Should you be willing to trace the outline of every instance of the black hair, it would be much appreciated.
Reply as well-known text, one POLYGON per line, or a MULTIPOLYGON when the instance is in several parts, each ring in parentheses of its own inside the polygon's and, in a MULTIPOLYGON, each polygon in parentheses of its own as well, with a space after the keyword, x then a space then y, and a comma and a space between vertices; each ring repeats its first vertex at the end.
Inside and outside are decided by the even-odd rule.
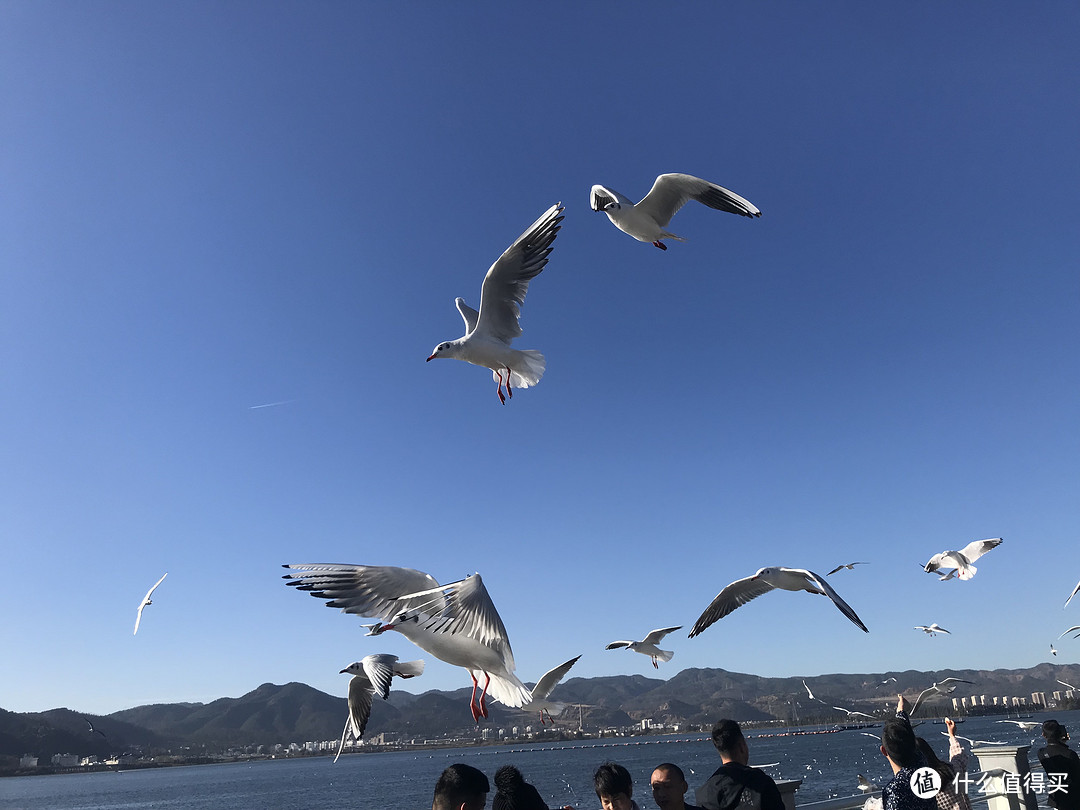
POLYGON ((686 781, 685 776, 681 768, 673 763, 666 762, 655 766, 654 770, 663 770, 671 772, 675 774, 677 778, 685 782, 686 781))
POLYGON ((718 752, 722 755, 726 755, 730 758, 738 751, 740 744, 744 744, 745 740, 738 723, 730 719, 722 719, 714 725, 712 732, 712 741, 718 752))
POLYGON ((451 765, 442 772, 435 786, 433 801, 433 810, 448 810, 459 807, 463 803, 471 803, 485 798, 490 789, 489 781, 483 772, 472 766, 460 763, 451 765))
POLYGON ((927 766, 938 772, 942 779, 942 790, 949 792, 954 792, 954 781, 956 773, 951 763, 941 760, 927 741, 921 737, 917 737, 916 741, 918 749, 925 759, 927 766))
POLYGON ((894 717, 886 720, 883 725, 881 740, 887 754, 891 759, 902 767, 911 768, 918 767, 922 759, 913 730, 909 722, 899 717, 894 717))
POLYGON ((626 795, 628 797, 632 796, 632 778, 627 769, 621 765, 613 762, 605 762, 597 768, 594 774, 594 786, 597 797, 607 796, 611 797, 620 794, 626 795))
POLYGON ((1064 744, 1068 736, 1067 729, 1056 720, 1053 719, 1045 721, 1042 725, 1042 735, 1048 743, 1064 744))

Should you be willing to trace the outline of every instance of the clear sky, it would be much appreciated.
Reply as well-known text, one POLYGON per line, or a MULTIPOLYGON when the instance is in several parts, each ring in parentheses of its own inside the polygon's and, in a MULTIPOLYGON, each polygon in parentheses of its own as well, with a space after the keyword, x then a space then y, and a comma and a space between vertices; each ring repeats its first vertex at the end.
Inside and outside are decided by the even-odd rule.
POLYGON ((480 571, 508 629, 523 680, 582 653, 571 675, 672 675, 685 667, 716 667, 771 676, 914 669, 1019 667, 1080 660, 1080 643, 1056 637, 1080 618, 1080 599, 1061 610, 1080 573, 1077 551, 1080 466, 1079 8, 1069 3, 683 3, 67 3, 3 1, 0 14, 0 526, 7 572, 0 594, 0 708, 31 712, 61 706, 101 714, 148 702, 205 701, 295 679, 343 696, 342 667, 372 651, 430 659, 410 692, 468 686, 467 673, 429 658, 394 633, 366 639, 360 623, 283 584, 281 563, 334 562, 416 567, 445 582, 480 571), (534 219, 559 200, 567 214, 546 270, 531 285, 516 346, 545 352, 545 379, 501 407, 488 371, 455 361, 423 362, 437 343, 463 334, 455 296, 477 305, 483 272, 534 219), (689 172, 733 189, 765 212, 755 221, 688 204, 670 226, 689 240, 661 252, 618 231, 587 203, 594 182, 639 200, 660 172, 689 172), (858 559, 870 563, 829 578, 872 631, 864 635, 822 597, 778 591, 741 608, 692 640, 685 633, 721 587, 768 564, 827 570, 858 559), (970 582, 941 582, 919 569, 933 553, 1003 535, 970 582), (603 645, 677 623, 673 660, 655 672, 646 657, 603 645), (169 573, 132 637, 136 604, 163 572, 169 573), (933 639, 911 629, 933 621, 954 633, 933 639))

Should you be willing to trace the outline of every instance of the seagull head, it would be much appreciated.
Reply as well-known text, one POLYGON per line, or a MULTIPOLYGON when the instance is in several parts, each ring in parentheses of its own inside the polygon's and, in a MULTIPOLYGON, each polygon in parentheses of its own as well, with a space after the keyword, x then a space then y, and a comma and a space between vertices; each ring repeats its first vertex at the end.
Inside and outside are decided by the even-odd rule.
POLYGON ((437 345, 431 354, 426 360, 429 361, 438 358, 456 358, 459 354, 460 341, 446 341, 437 345))
POLYGON ((605 213, 609 213, 613 211, 617 211, 621 210, 621 205, 618 201, 613 201, 606 204, 602 209, 605 213))
POLYGON ((339 672, 339 674, 344 674, 359 675, 364 673, 363 665, 362 662, 353 662, 344 669, 339 672))
POLYGON ((749 578, 752 580, 756 580, 762 578, 767 578, 776 570, 770 567, 766 567, 758 570, 756 574, 749 578))

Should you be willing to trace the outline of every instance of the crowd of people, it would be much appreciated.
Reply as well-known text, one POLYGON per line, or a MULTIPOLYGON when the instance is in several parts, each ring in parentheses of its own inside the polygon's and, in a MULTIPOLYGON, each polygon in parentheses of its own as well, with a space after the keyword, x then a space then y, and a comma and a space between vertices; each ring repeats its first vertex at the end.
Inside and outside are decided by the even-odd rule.
MULTIPOLYGON (((880 750, 894 772, 879 798, 868 799, 867 810, 972 810, 966 788, 968 753, 955 735, 955 722, 945 719, 949 742, 948 759, 940 759, 926 740, 916 735, 910 722, 906 701, 900 696, 895 716, 883 723, 880 750)), ((685 803, 689 786, 680 766, 667 762, 657 765, 649 778, 653 801, 660 810, 786 810, 775 781, 763 771, 749 766, 749 748, 738 723, 725 718, 714 725, 711 737, 722 764, 695 793, 695 805, 685 803)), ((1057 789, 1050 791, 1048 801, 1053 810, 1080 810, 1080 758, 1067 744, 1068 732, 1056 719, 1044 722, 1042 735, 1048 744, 1038 752, 1039 761, 1057 789)), ((484 772, 467 764, 454 764, 444 770, 435 787, 432 810, 485 810, 491 786, 484 772)), ((495 789, 491 810, 550 810, 537 789, 512 765, 503 765, 494 774, 495 789)), ((594 771, 594 789, 602 810, 640 810, 633 796, 633 779, 625 766, 605 761, 594 771)), ((575 810, 567 804, 561 810, 575 810)))

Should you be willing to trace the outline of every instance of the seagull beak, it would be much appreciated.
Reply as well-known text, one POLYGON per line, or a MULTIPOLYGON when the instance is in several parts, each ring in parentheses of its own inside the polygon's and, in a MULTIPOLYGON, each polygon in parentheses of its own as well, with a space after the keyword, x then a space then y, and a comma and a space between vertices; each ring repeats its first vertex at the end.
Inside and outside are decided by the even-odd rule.
POLYGON ((348 669, 344 669, 340 671, 339 674, 344 674, 348 673, 348 669))
POLYGON ((431 360, 435 358, 435 356, 437 355, 433 354, 432 355, 426 358, 426 362, 431 360))

